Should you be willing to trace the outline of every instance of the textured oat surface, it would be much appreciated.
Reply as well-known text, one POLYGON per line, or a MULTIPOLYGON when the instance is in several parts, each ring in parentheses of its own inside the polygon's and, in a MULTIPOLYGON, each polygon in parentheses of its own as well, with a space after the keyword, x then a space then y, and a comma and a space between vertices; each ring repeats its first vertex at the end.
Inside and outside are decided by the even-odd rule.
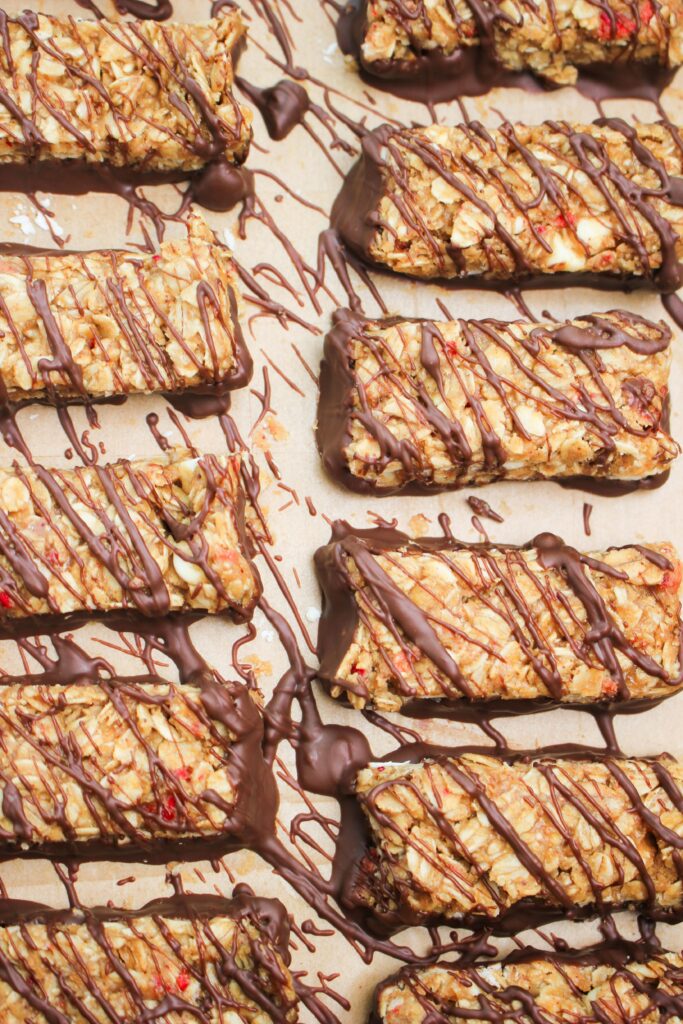
POLYGON ((108 685, 4 685, 0 687, 0 712, 3 771, 0 781, 0 844, 21 842, 35 847, 45 842, 144 839, 216 834, 226 827, 235 797, 233 771, 229 765, 232 738, 223 724, 207 715, 199 688, 190 685, 115 683, 108 685), (219 799, 205 799, 209 791, 219 799))
MULTIPOLYGON (((603 3, 591 3, 584 0, 557 4, 548 0, 529 4, 514 0, 502 0, 489 15, 492 35, 486 42, 496 60, 505 68, 516 71, 528 69, 558 84, 571 84, 577 80, 577 67, 602 62, 644 62, 675 68, 683 59, 683 18, 679 4, 674 1, 655 4, 648 0, 607 0, 603 3)), ((365 3, 365 20, 361 43, 361 60, 368 71, 381 62, 407 62, 409 68, 418 58, 438 54, 451 55, 463 49, 482 45, 482 31, 473 5, 464 0, 437 0, 426 5, 420 0, 405 0, 399 5, 393 0, 372 0, 365 3)))
POLYGON ((407 968, 380 985, 375 1002, 379 1019, 387 1024, 420 1024, 434 1013, 443 1021, 468 1020, 483 1009, 497 1021, 517 1020, 526 1023, 537 1019, 566 1021, 579 1020, 589 1024, 607 1020, 637 1020, 647 1024, 656 1024, 661 1018, 661 1003, 669 994, 680 1000, 682 960, 678 954, 665 952, 642 963, 635 961, 618 968, 608 963, 589 962, 585 963, 542 957, 525 962, 483 964, 460 969, 444 963, 421 969, 407 968), (527 1005, 513 996, 528 993, 530 1001, 527 1005))
POLYGON ((636 760, 589 761, 540 759, 509 764, 489 756, 466 754, 412 765, 373 764, 359 773, 355 788, 370 825, 373 846, 361 899, 384 911, 404 907, 414 914, 453 918, 470 913, 494 919, 519 902, 529 898, 554 907, 648 901, 659 908, 680 907, 683 895, 676 865, 677 853, 667 836, 683 837, 683 814, 680 797, 683 784, 683 765, 670 759, 654 764, 636 760), (666 779, 659 778, 654 767, 661 767, 666 779))
POLYGON ((231 53, 245 30, 240 15, 232 11, 208 22, 195 25, 62 19, 27 14, 8 20, 6 41, 0 45, 0 78, 7 97, 0 106, 0 163, 76 159, 145 171, 194 170, 221 154, 236 162, 245 158, 250 138, 251 112, 241 107, 232 94, 233 72, 231 53))
POLYGON ((0 375, 10 400, 20 401, 32 398, 95 397, 161 391, 180 391, 229 381, 242 355, 238 350, 235 318, 239 313, 238 284, 232 255, 226 247, 219 245, 201 215, 192 215, 186 239, 162 241, 158 253, 146 254, 122 251, 96 251, 71 255, 0 256, 0 329, 3 343, 0 352, 0 375))
MULTIPOLYGON (((384 324, 363 322, 345 344, 346 369, 354 378, 345 400, 347 433, 341 452, 336 452, 350 476, 385 491, 414 482, 427 487, 458 487, 504 477, 510 479, 569 477, 577 475, 637 480, 667 470, 679 449, 661 423, 667 397, 671 349, 640 353, 623 344, 611 349, 574 351, 553 339, 563 325, 474 321, 384 324), (383 440, 386 428, 399 451, 383 440)), ((616 313, 603 318, 603 323, 630 330, 637 340, 660 338, 663 325, 633 323, 616 313)), ((579 319, 573 325, 591 331, 592 325, 579 319)), ((321 417, 330 398, 323 390, 321 417)))
POLYGON ((204 455, 199 458, 176 457, 60 470, 32 469, 0 472, 0 599, 3 617, 17 617, 88 610, 102 612, 128 607, 153 615, 189 609, 217 612, 225 609, 249 614, 259 593, 254 570, 244 549, 241 534, 242 501, 238 458, 204 455))

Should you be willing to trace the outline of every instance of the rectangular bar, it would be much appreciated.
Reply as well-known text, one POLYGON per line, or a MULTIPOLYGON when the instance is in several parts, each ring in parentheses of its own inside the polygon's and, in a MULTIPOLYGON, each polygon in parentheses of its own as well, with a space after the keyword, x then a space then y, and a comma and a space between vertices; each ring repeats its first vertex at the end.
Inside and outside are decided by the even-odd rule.
POLYGON ((613 1018, 616 1007, 621 1020, 655 1022, 668 1015, 679 1016, 683 997, 682 974, 683 963, 680 954, 652 948, 646 960, 624 942, 623 958, 616 959, 613 949, 597 947, 565 953, 548 951, 524 950, 501 961, 485 961, 464 967, 442 961, 425 968, 407 966, 381 983, 376 990, 372 1018, 373 1024, 422 1024, 428 1020, 453 1021, 479 1019, 484 1006, 487 1019, 503 1024, 509 1021, 527 1024, 548 1018, 581 1021, 585 1024, 601 1024, 613 1018))
POLYGON ((680 593, 683 568, 674 547, 667 543, 616 548, 594 555, 581 554, 550 533, 539 534, 527 547, 464 543, 448 537, 413 539, 387 527, 358 532, 339 522, 329 544, 316 552, 316 569, 324 596, 318 640, 320 675, 336 698, 343 695, 353 706, 420 714, 437 712, 440 700, 447 706, 485 705, 513 709, 517 701, 545 704, 629 704, 657 700, 676 692, 683 684, 680 650, 680 593))
POLYGON ((260 592, 257 572, 249 557, 244 529, 244 494, 240 480, 240 458, 206 455, 193 459, 178 452, 152 460, 49 470, 39 466, 0 471, 0 621, 8 629, 21 618, 74 613, 101 613, 123 610, 154 617, 187 610, 212 613, 227 612, 241 619, 250 617, 260 592))
POLYGON ((245 32, 240 13, 232 9, 205 23, 183 24, 127 20, 115 22, 51 17, 29 11, 12 17, 3 15, 0 43, 0 165, 76 161, 89 165, 133 169, 143 173, 192 172, 220 159, 239 164, 245 159, 251 136, 251 113, 234 98, 232 54, 245 32))
POLYGON ((254 840, 276 805, 261 754, 262 719, 246 688, 239 683, 209 682, 200 686, 101 679, 97 684, 0 684, 0 853, 5 855, 56 856, 66 854, 109 860, 139 858, 162 863, 182 854, 185 859, 219 856, 254 840))
POLYGON ((237 887, 231 899, 204 895, 178 896, 154 901, 135 911, 104 907, 63 912, 34 904, 2 899, 0 907, 0 998, 4 1020, 25 1024, 106 1024, 112 1021, 134 1021, 151 1019, 200 1020, 215 1024, 227 1021, 272 1024, 294 1024, 298 1020, 297 997, 289 967, 289 928, 285 908, 278 900, 258 898, 237 887))
POLYGON ((203 219, 193 214, 188 221, 188 238, 162 242, 158 255, 112 250, 72 253, 0 254, 0 330, 1 334, 0 381, 6 402, 19 403, 35 400, 56 403, 73 400, 97 400, 113 396, 159 392, 216 394, 246 385, 253 367, 239 324, 240 298, 238 280, 231 252, 219 243, 203 219))
POLYGON ((558 85, 574 84, 582 67, 613 65, 615 75, 623 75, 634 65, 674 69, 683 61, 683 19, 678 3, 653 4, 648 0, 606 0, 599 4, 576 4, 560 7, 544 0, 531 6, 516 0, 489 9, 469 0, 435 0, 427 6, 416 3, 411 10, 391 0, 362 0, 352 25, 360 65, 370 74, 386 79, 409 79, 431 72, 433 80, 461 74, 468 57, 511 72, 529 71, 558 85))
POLYGON ((683 765, 667 756, 657 759, 626 759, 599 755, 552 757, 538 753, 507 761, 481 753, 456 753, 442 753, 413 764, 374 763, 359 772, 354 788, 370 830, 370 846, 355 875, 349 892, 357 906, 370 908, 374 918, 393 929, 410 924, 444 922, 518 930, 567 914, 576 917, 632 905, 653 915, 682 912, 680 849, 683 845, 683 765))
POLYGON ((350 172, 333 208, 332 221, 346 245, 364 259, 395 272, 421 278, 502 280, 549 284, 598 282, 606 287, 629 282, 672 293, 683 284, 680 261, 683 257, 683 136, 679 128, 669 123, 630 125, 616 117, 587 124, 549 121, 536 126, 506 123, 490 132, 478 122, 450 127, 435 124, 420 128, 397 128, 385 124, 363 138, 361 158, 350 172))
POLYGON ((346 310, 339 312, 325 342, 321 371, 317 437, 324 464, 335 480, 360 493, 435 492, 504 478, 521 480, 582 477, 636 482, 665 472, 680 451, 667 429, 671 331, 662 323, 656 324, 622 310, 582 317, 570 322, 543 323, 460 320, 448 322, 392 319, 371 322, 346 310))

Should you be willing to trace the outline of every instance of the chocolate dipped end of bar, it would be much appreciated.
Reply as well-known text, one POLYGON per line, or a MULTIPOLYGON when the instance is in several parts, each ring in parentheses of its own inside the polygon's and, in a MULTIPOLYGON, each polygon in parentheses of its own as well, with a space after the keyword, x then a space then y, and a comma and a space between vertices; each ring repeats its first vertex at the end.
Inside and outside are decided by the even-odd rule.
POLYGON ((669 295, 682 285, 681 258, 683 251, 683 148, 678 127, 668 123, 630 125, 617 117, 586 124, 550 122, 537 126, 504 124, 490 132, 477 121, 455 127, 396 128, 385 124, 363 138, 361 157, 349 173, 332 209, 332 224, 348 249, 371 265, 414 278, 450 281, 454 286, 475 280, 483 286, 498 287, 501 280, 539 287, 586 284, 606 289, 648 287, 669 295))
POLYGON ((551 534, 540 534, 527 547, 464 543, 451 538, 411 538, 394 529, 355 530, 338 521, 330 543, 316 552, 315 565, 324 600, 318 635, 319 675, 334 697, 342 697, 356 707, 421 715, 448 709, 486 708, 504 711, 554 705, 600 706, 633 711, 677 692, 682 686, 680 596, 681 564, 673 547, 665 544, 611 549, 597 555, 583 555, 551 534))
POLYGON ((275 784, 262 756, 263 720, 244 685, 201 677, 188 684, 145 684, 120 679, 89 684, 0 685, 3 767, 0 777, 0 858, 62 856, 79 859, 133 860, 160 863, 182 856, 186 859, 216 858, 235 849, 254 846, 273 829, 278 800, 275 784))
POLYGON ((356 794, 368 826, 368 844, 348 866, 343 887, 343 903, 373 931, 388 935, 408 926, 447 924, 508 934, 561 918, 580 920, 629 908, 642 910, 655 919, 678 923, 683 912, 680 872, 680 822, 683 799, 681 764, 671 758, 631 759, 584 751, 556 756, 540 751, 502 759, 480 750, 443 752, 408 764, 372 763, 356 779, 356 794))
POLYGON ((338 310, 326 339, 320 377, 317 442, 327 472, 339 483, 362 494, 431 493, 503 479, 550 479, 615 481, 622 489, 660 482, 680 450, 668 433, 668 379, 671 333, 668 327, 619 309, 562 323, 506 323, 494 320, 441 322, 392 318, 372 322, 349 310, 338 310))
POLYGON ((280 900, 257 897, 245 886, 236 886, 231 899, 213 895, 180 895, 159 899, 133 911, 107 907, 55 910, 38 904, 8 899, 0 901, 0 987, 8 1024, 23 1024, 29 1020, 55 1024, 107 1024, 170 1014, 186 1016, 206 1024, 216 1024, 227 1017, 248 1024, 256 1019, 273 1024, 293 1024, 298 1019, 296 994, 289 967, 289 920, 280 900))

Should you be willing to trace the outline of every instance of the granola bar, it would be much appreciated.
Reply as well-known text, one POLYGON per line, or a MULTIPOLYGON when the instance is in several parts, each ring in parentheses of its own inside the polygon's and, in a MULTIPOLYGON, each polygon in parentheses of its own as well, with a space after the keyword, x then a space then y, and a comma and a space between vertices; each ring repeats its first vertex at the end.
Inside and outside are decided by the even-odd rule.
POLYGON ((614 117, 587 124, 548 121, 538 126, 504 124, 490 131, 477 122, 451 127, 436 125, 400 129, 385 124, 363 139, 361 158, 349 174, 333 208, 333 224, 348 247, 371 263, 419 278, 547 281, 577 283, 584 281, 608 285, 626 281, 671 292, 680 287, 683 250, 683 138, 680 129, 669 123, 631 125, 614 117))
POLYGON ((90 400, 134 393, 169 392, 213 392, 238 388, 249 381, 252 365, 240 328, 238 280, 230 250, 218 244, 202 217, 191 216, 187 239, 162 242, 159 253, 147 255, 123 251, 0 255, 0 329, 3 343, 0 355, 0 385, 8 402, 90 400))
POLYGON ((568 478, 582 476, 636 482, 666 471, 680 450, 666 429, 671 332, 663 323, 656 324, 622 310, 563 323, 542 323, 459 320, 450 322, 390 319, 375 322, 341 310, 326 340, 320 378, 318 443, 325 466, 336 480, 361 493, 431 492, 500 479, 568 478))
POLYGON ((285 907, 277 900, 254 897, 243 887, 237 887, 232 898, 195 895, 159 899, 133 911, 107 907, 60 911, 30 903, 0 902, 0 997, 4 1024, 106 1024, 157 1019, 214 1024, 229 1021, 239 1024, 294 1024, 298 1019, 296 991, 289 967, 289 931, 285 907))
POLYGON ((221 853, 249 842, 267 816, 268 789, 259 774, 262 727, 260 715, 246 688, 237 683, 208 682, 204 685, 103 680, 95 684, 0 684, 0 749, 3 755, 0 776, 0 852, 36 856, 66 853, 111 859, 137 856, 168 861, 170 848, 208 858, 212 846, 221 853))
POLYGON ((428 1020, 451 1021, 479 1019, 483 1008, 487 1019, 498 1024, 513 1020, 525 1024, 540 1020, 574 1020, 592 1024, 603 1024, 608 1020, 637 1020, 653 1024, 667 1018, 680 1016, 683 996, 682 979, 683 961, 679 954, 653 948, 646 957, 626 953, 617 960, 608 949, 596 948, 564 954, 525 950, 502 961, 486 962, 465 966, 442 962, 423 968, 407 966, 381 983, 376 990, 373 1020, 377 1024, 422 1024, 428 1020))
POLYGON ((243 526, 244 496, 240 482, 240 457, 204 456, 186 459, 179 452, 152 460, 49 470, 39 466, 0 471, 0 613, 5 626, 28 616, 76 613, 102 613, 123 609, 154 616, 187 610, 216 613, 226 611, 241 618, 250 616, 259 593, 258 576, 247 552, 243 526))
POLYGON ((359 61, 366 72, 384 78, 410 78, 429 69, 438 77, 457 73, 468 52, 478 61, 487 60, 507 71, 529 71, 557 85, 574 85, 580 68, 606 64, 616 66, 615 70, 637 64, 674 69, 683 62, 683 14, 678 3, 647 0, 603 0, 593 3, 580 0, 560 7, 545 0, 531 5, 514 0, 488 5, 462 0, 437 0, 427 5, 418 0, 397 3, 393 0, 362 0, 355 22, 359 61))
POLYGON ((234 98, 232 54, 245 30, 239 11, 230 10, 207 22, 191 25, 130 20, 115 22, 56 18, 28 11, 9 18, 3 12, 0 39, 0 165, 19 163, 81 161, 88 165, 132 169, 147 173, 192 172, 218 160, 241 163, 246 157, 251 135, 251 113, 234 98))
POLYGON ((649 913, 680 912, 683 904, 680 852, 683 839, 683 764, 670 758, 632 759, 599 756, 556 758, 535 754, 509 761, 479 753, 442 754, 413 764, 374 763, 359 772, 354 789, 369 826, 371 846, 353 880, 353 899, 392 926, 439 921, 485 922, 505 929, 507 921, 533 920, 534 915, 575 916, 627 906, 647 907, 649 913))
POLYGON ((319 673, 335 697, 344 696, 354 707, 409 711, 428 700, 459 704, 497 702, 510 709, 512 701, 588 704, 656 700, 677 691, 683 683, 680 653, 680 593, 683 565, 669 543, 613 548, 595 555, 581 554, 550 533, 540 534, 526 547, 463 543, 451 538, 411 538, 387 527, 355 532, 347 524, 337 523, 330 543, 316 552, 316 567, 323 593, 323 610, 318 637, 319 673))

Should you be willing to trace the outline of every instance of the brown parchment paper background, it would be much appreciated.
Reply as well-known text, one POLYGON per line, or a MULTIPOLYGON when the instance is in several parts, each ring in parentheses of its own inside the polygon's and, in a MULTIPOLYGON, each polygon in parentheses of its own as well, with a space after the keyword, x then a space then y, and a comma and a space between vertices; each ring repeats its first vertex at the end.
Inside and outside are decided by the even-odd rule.
MULTIPOLYGON (((326 518, 345 517, 358 526, 368 525, 370 509, 406 529, 437 528, 437 514, 447 512, 456 536, 477 540, 464 492, 425 498, 402 497, 374 500, 344 492, 323 477, 313 440, 317 389, 296 350, 316 373, 324 334, 334 304, 345 304, 344 292, 330 267, 325 280, 332 295, 318 289, 318 313, 275 231, 257 220, 248 221, 245 240, 237 236, 237 212, 204 215, 250 273, 262 263, 277 267, 290 287, 277 286, 270 272, 255 274, 271 296, 322 333, 261 315, 245 331, 256 363, 252 389, 263 392, 263 367, 268 366, 272 412, 250 433, 263 405, 249 388, 235 395, 231 413, 243 436, 250 441, 263 471, 262 501, 274 538, 273 553, 295 599, 311 639, 315 641, 320 598, 312 570, 312 552, 330 536, 326 518), (282 478, 278 482, 265 464, 264 453, 269 450, 282 478)), ((525 542, 540 530, 551 529, 585 551, 609 545, 670 539, 683 549, 683 456, 663 489, 617 498, 601 498, 543 483, 491 485, 477 492, 506 518, 502 525, 484 521, 493 541, 525 542), (592 503, 591 538, 583 534, 583 501, 592 503)), ((254 142, 247 166, 255 171, 259 205, 312 268, 316 266, 318 233, 328 226, 326 216, 301 205, 298 196, 328 212, 342 180, 331 161, 345 172, 353 162, 313 113, 284 142, 271 142, 256 111, 254 142)), ((357 149, 357 140, 334 110, 373 126, 389 116, 407 123, 432 120, 427 108, 366 87, 346 64, 337 47, 332 23, 320 0, 270 0, 292 34, 294 61, 327 87, 304 81, 313 101, 326 109, 339 136, 357 149)), ((343 936, 329 935, 293 938, 293 966, 311 986, 319 984, 319 974, 333 976, 329 986, 352 1002, 348 1013, 328 995, 321 998, 342 1020, 364 1021, 374 984, 400 964, 383 955, 366 965, 343 936)), ((46 197, 70 248, 124 247, 144 241, 138 214, 127 231, 128 206, 115 196, 46 197)), ((157 455, 158 448, 144 417, 158 412, 160 429, 175 444, 183 441, 163 399, 133 398, 120 407, 102 406, 89 440, 105 448, 100 461, 157 455)), ((309 919, 326 928, 305 903, 256 855, 247 851, 226 857, 218 873, 207 863, 174 865, 189 890, 230 892, 232 880, 248 882, 258 894, 280 896, 298 925, 309 919)), ((513 88, 464 102, 467 114, 495 127, 501 116, 533 123, 549 117, 591 121, 597 114, 594 104, 572 89, 530 95, 513 88)), ((516 317, 515 307, 504 296, 473 290, 454 292, 383 276, 377 282, 392 314, 439 316, 435 301, 440 296, 454 315, 516 317)), ((101 863, 81 866, 76 887, 82 902, 137 906, 169 891, 163 867, 101 863)), ((617 736, 625 753, 683 755, 683 693, 644 713, 616 719, 617 736)), ((530 292, 525 298, 535 315, 568 316, 622 306, 656 319, 665 315, 657 295, 625 295, 573 289, 530 292)), ((556 742, 601 743, 590 716, 563 710, 497 722, 512 746, 531 748, 556 742)), ((241 0, 252 39, 239 64, 239 73, 258 86, 272 85, 282 77, 282 53, 267 26, 261 0, 241 0)), ((15 860, 0 866, 0 877, 12 896, 65 906, 66 892, 49 862, 15 860)), ((65 464, 69 442, 53 410, 36 406, 21 411, 17 420, 37 459, 49 465, 65 464)), ((25 195, 0 194, 0 240, 51 246, 44 220, 25 195)), ((281 646, 261 611, 255 612, 256 637, 240 650, 239 659, 252 661, 265 699, 287 666, 281 646)), ((227 676, 232 676, 232 645, 246 630, 222 621, 204 620, 191 628, 200 651, 227 676)), ((101 652, 123 672, 135 673, 141 666, 109 630, 96 626, 81 628, 77 641, 90 652, 101 652)), ((474 725, 401 720, 429 740, 455 744, 486 741, 474 725)), ((317 694, 325 721, 344 721, 368 732, 377 754, 395 744, 357 714, 317 694)), ((683 442, 683 339, 677 331, 673 341, 672 430, 683 442)), ((194 445, 204 451, 225 451, 225 439, 215 418, 191 421, 178 417, 194 445)), ((658 112, 649 101, 606 101, 605 113, 654 121, 658 112)), ((283 838, 292 817, 306 809, 302 797, 282 778, 280 818, 283 838)), ((174 0, 175 20, 197 21, 209 17, 210 0, 174 0)), ((576 946, 596 936, 595 925, 559 923, 551 929, 576 946)), ((670 119, 683 120, 683 76, 662 97, 670 119)), ((71 0, 44 0, 33 7, 48 14, 89 16, 71 0)), ((259 558, 267 599, 295 623, 271 574, 259 558)), ((22 671, 15 644, 0 643, 0 672, 22 671)), ((171 186, 146 190, 165 210, 177 207, 178 194, 171 186)), ((678 950, 683 944, 683 926, 658 929, 666 943, 678 950)), ((435 115, 446 124, 462 119, 456 103, 438 105, 435 115)), ((336 818, 335 802, 313 796, 314 806, 336 818)), ((291 749, 281 745, 282 775, 292 768, 291 749)), ((331 843, 314 823, 307 831, 325 849, 331 843)), ((83 410, 71 412, 79 433, 89 428, 83 410)), ((634 916, 618 916, 626 934, 635 934, 634 916)), ((4 466, 19 456, 3 445, 0 457, 4 466)), ((173 678, 174 670, 160 658, 159 673, 173 678)), ((8 14, 24 9, 24 2, 6 2, 8 14)), ((305 657, 315 663, 304 637, 297 631, 305 657)), ((260 307, 247 301, 247 317, 255 317, 260 307)), ((416 949, 424 947, 424 935, 412 933, 416 949)), ((310 848, 307 852, 326 871, 325 861, 310 848)), ((169 223, 169 237, 183 226, 169 223)), ((371 299, 365 311, 378 312, 371 299)))

